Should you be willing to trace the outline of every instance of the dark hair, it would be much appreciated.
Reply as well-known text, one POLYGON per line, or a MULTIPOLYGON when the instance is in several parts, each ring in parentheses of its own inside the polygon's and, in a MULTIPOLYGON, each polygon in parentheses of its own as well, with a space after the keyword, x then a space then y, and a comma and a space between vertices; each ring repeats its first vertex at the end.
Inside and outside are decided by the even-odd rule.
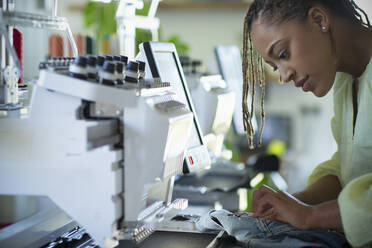
POLYGON ((281 23, 295 19, 306 20, 308 16, 308 12, 310 8, 317 4, 325 7, 332 14, 338 17, 344 18, 354 23, 370 28, 371 26, 367 14, 360 8, 356 4, 353 0, 254 0, 249 9, 245 17, 244 23, 243 44, 243 59, 242 63, 243 77, 243 96, 242 103, 244 128, 247 131, 250 148, 254 148, 253 141, 254 132, 252 124, 252 119, 254 112, 255 86, 257 82, 261 88, 261 124, 259 136, 259 146, 261 145, 262 135, 264 124, 265 115, 264 108, 265 81, 264 74, 263 63, 262 59, 253 48, 250 35, 252 23, 259 18, 272 23, 281 23), (250 89, 252 93, 251 107, 249 111, 247 100, 250 89))
POLYGON ((254 21, 260 16, 267 20, 270 19, 274 23, 278 23, 297 18, 302 20, 306 19, 310 8, 317 4, 324 6, 327 9, 336 16, 345 18, 355 23, 359 23, 368 27, 370 27, 369 19, 366 13, 360 8, 356 4, 353 0, 255 0, 250 7, 246 19, 249 32, 253 21, 254 21), (365 19, 364 22, 362 15, 358 11, 362 13, 365 19))

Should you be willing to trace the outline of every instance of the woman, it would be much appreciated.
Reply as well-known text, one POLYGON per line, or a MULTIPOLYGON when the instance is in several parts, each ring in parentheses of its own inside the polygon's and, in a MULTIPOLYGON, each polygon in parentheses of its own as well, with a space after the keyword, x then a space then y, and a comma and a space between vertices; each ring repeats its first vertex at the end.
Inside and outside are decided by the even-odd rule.
MULTIPOLYGON (((308 187, 303 191, 292 195, 264 186, 255 191, 252 204, 254 216, 288 223, 300 229, 306 230, 324 228, 339 230, 344 232, 350 244, 357 247, 372 244, 372 60, 372 30, 367 15, 351 0, 254 0, 245 18, 243 60, 244 87, 243 98, 243 110, 245 123, 251 146, 253 142, 253 132, 251 121, 253 110, 253 99, 249 113, 246 100, 249 90, 254 97, 254 83, 259 83, 264 95, 264 82, 261 58, 279 72, 284 82, 294 82, 295 86, 311 92, 317 97, 325 96, 333 86, 335 114, 331 123, 333 134, 338 145, 338 149, 331 159, 317 166, 308 180, 308 187)), ((263 109, 263 96, 260 104, 263 109)), ((262 121, 265 113, 262 109, 262 121)))

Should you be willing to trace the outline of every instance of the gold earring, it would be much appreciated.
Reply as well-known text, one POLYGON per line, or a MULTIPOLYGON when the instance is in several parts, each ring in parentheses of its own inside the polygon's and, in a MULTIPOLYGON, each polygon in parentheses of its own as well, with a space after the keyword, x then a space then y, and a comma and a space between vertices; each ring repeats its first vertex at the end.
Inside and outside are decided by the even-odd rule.
POLYGON ((284 81, 282 79, 281 74, 279 78, 279 83, 282 84, 284 84, 284 81))

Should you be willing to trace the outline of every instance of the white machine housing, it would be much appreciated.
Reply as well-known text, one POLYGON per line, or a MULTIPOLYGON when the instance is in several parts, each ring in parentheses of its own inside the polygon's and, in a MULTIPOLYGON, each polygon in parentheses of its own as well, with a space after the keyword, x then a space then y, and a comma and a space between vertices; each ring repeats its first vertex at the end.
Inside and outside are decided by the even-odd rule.
POLYGON ((139 45, 140 51, 136 58, 146 62, 146 78, 158 79, 164 82, 169 82, 173 91, 177 93, 177 100, 185 104, 187 109, 194 113, 193 125, 184 163, 185 172, 193 172, 202 170, 210 167, 211 162, 207 147, 204 142, 202 130, 199 125, 198 116, 195 114, 193 102, 191 97, 176 49, 173 43, 153 42, 145 42, 139 45))
POLYGON ((182 171, 182 164, 193 119, 192 113, 181 104, 170 107, 166 104, 175 96, 167 90, 151 95, 151 90, 144 96, 139 95, 137 89, 124 89, 102 85, 74 78, 51 70, 43 69, 33 91, 31 102, 31 111, 26 118, 0 118, 0 195, 46 195, 88 231, 91 236, 103 247, 112 247, 117 245, 117 240, 122 238, 139 240, 145 238, 150 232, 144 235, 143 230, 151 229, 152 223, 161 220, 159 212, 167 212, 171 208, 185 208, 187 201, 180 200, 170 203, 174 177, 182 171), (111 105, 124 110, 120 115, 102 119, 89 119, 82 115, 83 105, 96 102, 111 105))
POLYGON ((228 131, 230 127, 235 105, 235 92, 223 87, 225 84, 220 75, 208 75, 210 76, 192 77, 188 77, 188 81, 190 86, 190 92, 195 105, 196 114, 199 118, 201 129, 205 135, 204 138, 208 148, 215 157, 220 157, 222 151, 224 136, 228 131))

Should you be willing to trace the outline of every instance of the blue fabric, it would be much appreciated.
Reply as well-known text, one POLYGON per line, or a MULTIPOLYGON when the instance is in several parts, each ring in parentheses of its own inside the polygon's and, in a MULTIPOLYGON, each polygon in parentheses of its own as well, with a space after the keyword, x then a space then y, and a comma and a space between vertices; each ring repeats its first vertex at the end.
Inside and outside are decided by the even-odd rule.
POLYGON ((245 216, 234 216, 231 212, 224 210, 212 210, 201 217, 195 226, 202 232, 216 232, 224 230, 230 235, 235 237, 239 244, 245 247, 260 248, 266 248, 289 247, 293 248, 302 247, 332 247, 330 248, 350 247, 343 234, 332 230, 324 229, 310 230, 306 231, 298 229, 288 224, 279 222, 245 216))

